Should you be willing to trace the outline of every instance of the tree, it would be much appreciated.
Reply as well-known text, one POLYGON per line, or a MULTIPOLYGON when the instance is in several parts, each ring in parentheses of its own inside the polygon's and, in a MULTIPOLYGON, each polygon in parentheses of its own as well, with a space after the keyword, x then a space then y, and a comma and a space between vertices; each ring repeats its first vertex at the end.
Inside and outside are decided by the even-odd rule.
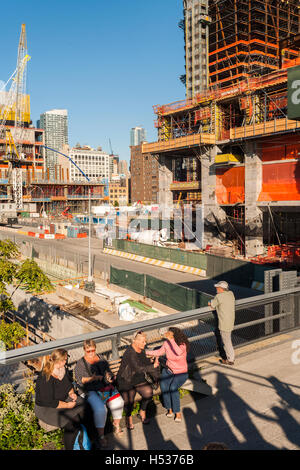
POLYGON ((40 268, 34 260, 30 259, 17 263, 14 261, 20 258, 20 252, 16 244, 9 240, 0 241, 0 313, 5 314, 6 311, 11 310, 16 310, 12 298, 17 289, 22 288, 30 292, 40 293, 45 291, 49 292, 53 290, 51 282, 45 273, 40 268), (8 286, 13 284, 16 286, 11 295, 8 293, 8 286))

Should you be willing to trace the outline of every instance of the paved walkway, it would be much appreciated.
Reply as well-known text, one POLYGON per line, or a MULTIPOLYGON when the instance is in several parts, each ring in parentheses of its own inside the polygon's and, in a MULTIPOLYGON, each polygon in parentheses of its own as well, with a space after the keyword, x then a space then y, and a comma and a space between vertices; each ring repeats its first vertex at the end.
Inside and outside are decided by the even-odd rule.
POLYGON ((166 417, 161 405, 157 406, 156 415, 149 425, 143 425, 135 418, 135 430, 125 432, 125 436, 117 441, 111 437, 111 449, 152 450, 199 450, 207 443, 213 441, 225 442, 231 450, 300 449, 300 329, 298 331, 271 338, 255 345, 246 346, 238 351, 236 363, 234 367, 220 365, 215 357, 203 361, 202 376, 209 384, 218 388, 218 392, 214 396, 202 397, 189 395, 182 399, 183 422, 179 424, 166 417), (298 339, 298 355, 292 345, 298 339), (293 353, 299 364, 293 364, 292 359, 293 353))

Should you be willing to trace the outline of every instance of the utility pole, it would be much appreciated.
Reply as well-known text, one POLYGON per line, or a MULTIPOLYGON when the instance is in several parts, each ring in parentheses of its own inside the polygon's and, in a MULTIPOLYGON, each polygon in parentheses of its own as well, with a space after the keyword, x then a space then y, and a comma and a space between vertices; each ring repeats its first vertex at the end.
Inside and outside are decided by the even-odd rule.
POLYGON ((92 282, 93 281, 92 270, 91 250, 91 188, 89 185, 89 203, 88 207, 89 217, 89 227, 88 246, 88 254, 89 252, 88 261, 88 282, 92 282))

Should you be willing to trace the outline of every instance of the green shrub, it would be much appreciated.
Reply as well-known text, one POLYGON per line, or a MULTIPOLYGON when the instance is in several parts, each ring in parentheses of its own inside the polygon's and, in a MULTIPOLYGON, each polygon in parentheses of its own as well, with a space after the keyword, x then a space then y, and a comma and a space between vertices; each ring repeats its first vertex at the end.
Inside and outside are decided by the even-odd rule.
POLYGON ((0 385, 0 450, 30 450, 47 448, 51 442, 50 447, 59 450, 63 448, 62 437, 62 431, 59 430, 47 433, 39 426, 38 420, 34 413, 34 402, 33 398, 34 390, 33 386, 27 388, 24 393, 17 393, 11 384, 0 385))
POLYGON ((19 343, 21 339, 25 337, 26 333, 24 329, 18 322, 8 323, 3 320, 0 323, 0 342, 5 345, 4 346, 6 350, 11 349, 15 346, 14 345, 19 343))

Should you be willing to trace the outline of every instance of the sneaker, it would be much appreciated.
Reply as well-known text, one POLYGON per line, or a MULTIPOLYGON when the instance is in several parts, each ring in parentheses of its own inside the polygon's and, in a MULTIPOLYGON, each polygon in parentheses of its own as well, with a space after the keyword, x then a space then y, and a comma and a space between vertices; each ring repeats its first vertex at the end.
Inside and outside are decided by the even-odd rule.
POLYGON ((178 423, 181 423, 182 422, 182 418, 176 417, 174 421, 178 423))
POLYGON ((169 413, 169 412, 165 415, 169 418, 171 418, 175 415, 173 413, 169 413))

